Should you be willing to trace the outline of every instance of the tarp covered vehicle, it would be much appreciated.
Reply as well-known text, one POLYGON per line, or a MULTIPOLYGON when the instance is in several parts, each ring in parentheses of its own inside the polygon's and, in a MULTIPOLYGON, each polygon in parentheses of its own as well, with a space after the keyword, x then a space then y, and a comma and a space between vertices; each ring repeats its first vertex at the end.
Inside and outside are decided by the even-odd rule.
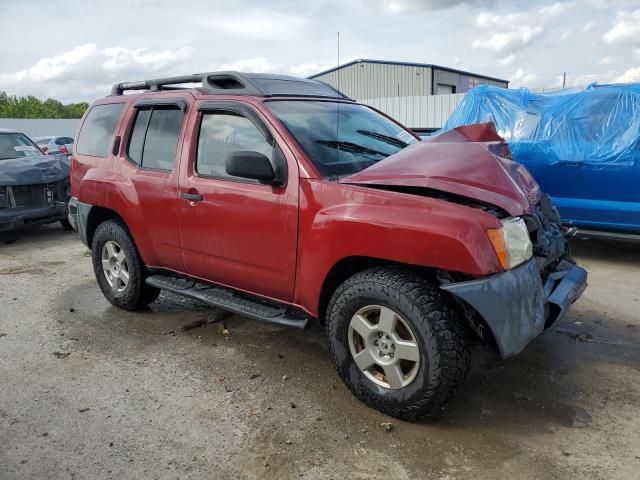
POLYGON ((69 194, 69 161, 65 155, 45 155, 31 139, 23 134, 12 130, 0 129, 0 232, 17 229, 29 225, 49 223, 60 221, 64 228, 71 228, 66 217, 69 194))
POLYGON ((445 124, 444 130, 480 122, 494 122, 498 132, 508 143, 515 161, 526 165, 544 191, 551 195, 554 205, 559 209, 563 222, 584 229, 640 233, 640 105, 640 84, 623 85, 592 85, 584 89, 573 89, 543 94, 533 93, 525 89, 510 90, 484 85, 471 90, 445 124))

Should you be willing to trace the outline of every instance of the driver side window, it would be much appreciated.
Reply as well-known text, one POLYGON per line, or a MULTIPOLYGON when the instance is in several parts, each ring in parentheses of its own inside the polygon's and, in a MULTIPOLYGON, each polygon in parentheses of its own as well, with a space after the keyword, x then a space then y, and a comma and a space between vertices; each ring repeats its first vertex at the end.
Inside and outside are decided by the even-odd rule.
POLYGON ((261 153, 271 160, 273 151, 273 147, 259 130, 247 117, 231 112, 222 111, 218 112, 203 112, 198 141, 195 169, 199 175, 245 182, 252 181, 227 174, 225 164, 226 160, 232 153, 240 151, 253 151, 261 153))

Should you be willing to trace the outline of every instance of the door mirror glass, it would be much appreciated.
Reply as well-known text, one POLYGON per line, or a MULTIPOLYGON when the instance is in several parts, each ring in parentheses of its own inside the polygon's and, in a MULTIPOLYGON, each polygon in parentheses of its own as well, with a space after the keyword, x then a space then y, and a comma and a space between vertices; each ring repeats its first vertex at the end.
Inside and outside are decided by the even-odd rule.
POLYGON ((226 158, 225 165, 227 174, 236 177, 258 180, 263 183, 277 183, 275 173, 272 165, 268 157, 259 152, 253 151, 234 151, 226 158))

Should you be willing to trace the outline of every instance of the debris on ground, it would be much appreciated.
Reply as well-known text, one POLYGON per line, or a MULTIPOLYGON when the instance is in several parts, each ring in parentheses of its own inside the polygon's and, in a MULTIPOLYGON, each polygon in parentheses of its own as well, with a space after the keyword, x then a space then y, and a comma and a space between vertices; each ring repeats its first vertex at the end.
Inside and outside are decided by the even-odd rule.
POLYGON ((295 403, 293 402, 290 403, 291 408, 295 409, 297 407, 295 403))
POLYGON ((69 312, 72 313, 76 312, 75 311, 75 310, 72 306, 70 309, 69 307, 69 312))
MULTIPOLYGON (((230 312, 220 310, 220 311, 213 315, 208 318, 199 319, 195 320, 188 324, 184 325, 177 330, 179 332, 184 332, 189 331, 195 328, 201 327, 205 327, 206 325, 216 323, 233 314, 230 312)), ((224 324, 219 324, 218 329, 218 333, 223 333, 221 334, 227 335, 230 333, 224 324)), ((172 330, 161 333, 164 335, 175 335, 176 330, 172 330)))
POLYGON ((86 407, 82 408, 81 407, 78 411, 78 412, 82 413, 86 412, 90 410, 90 408, 86 407))
POLYGON ((203 327, 207 325, 208 321, 207 319, 199 319, 194 321, 189 324, 183 326, 178 330, 182 332, 183 332, 191 330, 198 327, 203 327))
POLYGON ((380 425, 383 427, 386 432, 389 432, 393 430, 393 424, 390 422, 382 422, 380 425))
POLYGON ((588 332, 580 332, 568 329, 562 328, 557 328, 556 331, 558 333, 565 334, 571 337, 575 341, 587 342, 593 339, 592 335, 588 332))
POLYGON ((0 332, 0 338, 1 338, 5 336, 7 336, 7 334, 3 332, 0 332))
POLYGON ((589 427, 592 421, 592 415, 584 409, 576 406, 573 421, 572 427, 576 428, 584 428, 589 427))
POLYGON ((257 378, 261 376, 259 373, 255 373, 250 375, 250 380, 252 380, 257 378))
POLYGON ((283 375, 282 380, 285 381, 289 379, 288 375, 283 375))
POLYGON ((55 351, 51 354, 54 356, 59 359, 63 359, 70 355, 70 352, 63 352, 55 351))

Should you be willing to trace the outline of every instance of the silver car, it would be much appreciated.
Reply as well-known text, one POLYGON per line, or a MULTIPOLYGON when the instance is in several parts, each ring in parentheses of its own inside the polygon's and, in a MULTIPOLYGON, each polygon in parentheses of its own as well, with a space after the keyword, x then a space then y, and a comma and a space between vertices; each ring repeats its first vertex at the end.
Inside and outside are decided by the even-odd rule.
POLYGON ((39 137, 32 139, 45 154, 52 154, 61 153, 67 155, 71 155, 74 142, 74 139, 70 137, 60 136, 47 136, 43 137, 39 137))

